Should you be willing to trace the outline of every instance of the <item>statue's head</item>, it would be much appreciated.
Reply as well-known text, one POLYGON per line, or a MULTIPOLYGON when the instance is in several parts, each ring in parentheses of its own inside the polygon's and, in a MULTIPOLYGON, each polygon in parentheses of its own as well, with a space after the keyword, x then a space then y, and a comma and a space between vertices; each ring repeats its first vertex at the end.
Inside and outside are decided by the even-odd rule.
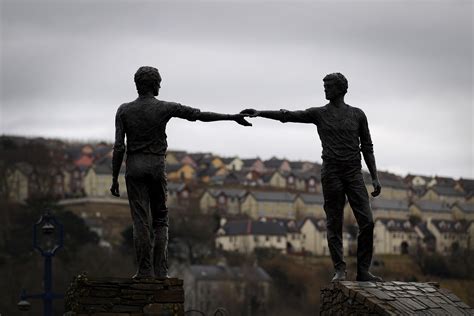
POLYGON ((325 94, 327 100, 332 100, 338 97, 343 96, 347 93, 348 86, 348 82, 344 75, 340 73, 332 73, 327 75, 323 78, 325 94))
POLYGON ((134 80, 136 85, 137 91, 139 95, 143 95, 152 92, 154 96, 157 96, 159 92, 161 80, 162 80, 157 68, 146 66, 141 66, 137 71, 134 76, 134 80))

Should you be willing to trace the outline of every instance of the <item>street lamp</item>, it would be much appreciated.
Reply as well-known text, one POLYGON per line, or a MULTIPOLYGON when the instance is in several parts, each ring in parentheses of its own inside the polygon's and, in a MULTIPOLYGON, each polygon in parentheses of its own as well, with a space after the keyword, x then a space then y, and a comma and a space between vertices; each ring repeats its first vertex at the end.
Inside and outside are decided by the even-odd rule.
POLYGON ((48 209, 33 226, 33 248, 39 251, 45 260, 44 265, 44 273, 43 278, 44 292, 40 294, 32 294, 28 295, 24 289, 22 291, 20 295, 20 302, 16 305, 20 311, 28 311, 31 306, 27 299, 30 298, 43 300, 44 312, 44 316, 52 316, 53 314, 52 304, 54 299, 63 298, 63 294, 57 294, 52 292, 52 258, 56 253, 60 249, 63 247, 63 241, 64 237, 63 232, 63 227, 50 212, 48 209))

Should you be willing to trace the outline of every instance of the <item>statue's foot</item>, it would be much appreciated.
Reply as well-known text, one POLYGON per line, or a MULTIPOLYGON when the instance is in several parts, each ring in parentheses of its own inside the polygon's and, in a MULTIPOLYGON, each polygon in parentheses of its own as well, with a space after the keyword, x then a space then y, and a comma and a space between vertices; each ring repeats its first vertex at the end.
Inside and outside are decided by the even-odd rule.
POLYGON ((143 279, 152 279, 155 277, 150 273, 143 273, 137 272, 133 277, 132 275, 132 279, 136 280, 143 279))
POLYGON ((373 274, 367 271, 363 272, 360 272, 357 274, 356 281, 360 281, 365 282, 365 281, 376 282, 383 282, 383 280, 381 277, 373 275, 373 274))
POLYGON ((161 273, 155 274, 155 278, 158 279, 165 279, 170 278, 167 272, 163 273, 161 273))
POLYGON ((346 279, 346 275, 347 275, 345 270, 336 270, 332 279, 331 282, 345 281, 346 279))

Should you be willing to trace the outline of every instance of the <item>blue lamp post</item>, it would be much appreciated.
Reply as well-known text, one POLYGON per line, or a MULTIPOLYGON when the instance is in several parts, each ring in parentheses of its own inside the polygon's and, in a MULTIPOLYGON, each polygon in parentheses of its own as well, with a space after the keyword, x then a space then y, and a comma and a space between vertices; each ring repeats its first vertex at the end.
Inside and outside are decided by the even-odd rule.
POLYGON ((20 295, 20 301, 18 304, 18 308, 23 311, 30 310, 30 304, 27 300, 28 298, 39 299, 43 299, 44 309, 44 316, 53 316, 53 311, 52 304, 54 299, 63 298, 62 294, 56 294, 52 292, 52 258, 56 253, 60 249, 63 247, 63 241, 64 237, 63 232, 63 227, 48 210, 41 216, 38 222, 34 224, 33 237, 33 245, 34 249, 38 250, 45 260, 44 267, 44 274, 43 278, 44 292, 40 294, 27 294, 24 289, 20 295))

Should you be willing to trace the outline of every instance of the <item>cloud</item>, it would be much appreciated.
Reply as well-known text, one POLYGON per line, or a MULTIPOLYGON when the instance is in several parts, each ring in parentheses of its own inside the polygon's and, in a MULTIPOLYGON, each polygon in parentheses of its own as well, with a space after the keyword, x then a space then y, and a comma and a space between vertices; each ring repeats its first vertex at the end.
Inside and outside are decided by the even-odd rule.
MULTIPOLYGON (((348 103, 364 109, 371 125, 379 166, 399 170, 473 177, 472 81, 472 1, 437 2, 431 1, 367 1, 355 3, 343 1, 297 2, 206 2, 90 1, 60 2, 2 1, 1 62, 1 132, 36 135, 110 139, 113 135, 113 117, 118 104, 136 98, 132 75, 140 65, 153 65, 159 68, 164 79, 160 98, 218 112, 236 112, 245 107, 268 109, 297 109, 323 105, 322 76, 338 70, 349 78, 348 103)), ((195 148, 223 154, 240 154, 267 157, 274 155, 314 160, 320 157, 320 143, 314 128, 293 124, 284 125, 259 119, 251 129, 229 128, 229 122, 207 124, 172 121, 169 126, 170 146, 191 150, 195 148), (256 139, 250 145, 246 139, 256 139)))

